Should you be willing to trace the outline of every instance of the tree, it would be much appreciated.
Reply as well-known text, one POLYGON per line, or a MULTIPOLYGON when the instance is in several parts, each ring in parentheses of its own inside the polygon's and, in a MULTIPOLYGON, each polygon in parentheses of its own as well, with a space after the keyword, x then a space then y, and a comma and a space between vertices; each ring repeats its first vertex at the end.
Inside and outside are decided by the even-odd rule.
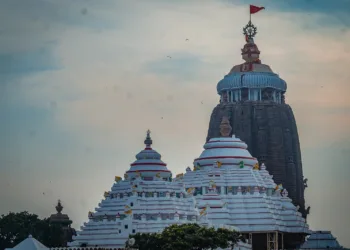
POLYGON ((128 248, 129 247, 136 248, 140 250, 162 249, 162 243, 161 234, 153 233, 137 233, 128 237, 130 238, 134 238, 135 240, 135 244, 132 246, 130 246, 128 240, 126 244, 128 248))
POLYGON ((213 228, 202 227, 197 224, 184 224, 180 225, 173 225, 164 229, 162 233, 154 233, 150 234, 146 233, 138 233, 134 235, 130 235, 129 238, 134 238, 136 243, 132 247, 142 250, 160 249, 169 250, 198 250, 207 249, 226 248, 230 247, 232 250, 235 244, 241 239, 241 235, 237 232, 232 230, 221 228, 217 229, 213 228))
POLYGON ((62 228, 56 225, 51 225, 48 219, 39 219, 37 215, 26 212, 15 213, 11 212, 6 215, 1 215, 0 220, 0 250, 7 248, 11 248, 18 244, 22 241, 26 239, 30 234, 39 241, 48 247, 56 247, 63 246, 62 241, 64 232, 63 232, 62 228))

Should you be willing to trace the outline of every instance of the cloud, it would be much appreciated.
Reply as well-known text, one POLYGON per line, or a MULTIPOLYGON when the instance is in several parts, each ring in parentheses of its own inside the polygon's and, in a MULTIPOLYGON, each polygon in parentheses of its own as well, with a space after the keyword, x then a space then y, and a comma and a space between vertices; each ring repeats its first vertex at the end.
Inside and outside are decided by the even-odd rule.
MULTIPOLYGON (((8 23, 13 18, 12 27, 3 31, 7 38, 0 42, 0 55, 4 59, 3 76, 9 76, 6 84, 0 84, 0 113, 5 123, 0 123, 0 137, 5 138, 0 144, 1 190, 8 190, 7 184, 16 186, 15 194, 0 193, 0 199, 8 201, 6 209, 31 209, 46 216, 53 212, 53 206, 58 198, 62 199, 69 214, 77 227, 86 217, 87 211, 92 210, 112 183, 114 175, 122 175, 134 159, 134 155, 142 149, 146 130, 151 129, 154 146, 174 173, 183 172, 201 152, 206 136, 211 112, 219 99, 216 93, 216 84, 233 66, 242 62, 240 52, 244 41, 241 31, 247 20, 247 6, 211 1, 201 5, 195 2, 149 1, 105 2, 85 1, 43 1, 41 9, 35 5, 20 9, 9 3, 1 10, 8 23), (6 64, 7 58, 13 58, 13 68, 6 64), (31 198, 38 202, 34 205, 28 205, 31 198)), ((350 188, 341 177, 349 174, 344 167, 348 159, 337 151, 349 148, 348 128, 350 122, 346 115, 350 104, 347 97, 349 73, 347 69, 349 58, 348 42, 350 33, 331 26, 316 26, 328 14, 318 10, 311 13, 287 11, 280 13, 278 5, 274 11, 267 10, 254 17, 254 23, 258 24, 259 33, 255 40, 259 47, 263 63, 269 64, 288 84, 287 101, 293 107, 298 125, 303 153, 304 173, 310 180, 307 199, 314 212, 310 224, 319 227, 333 227, 337 236, 350 222, 323 221, 325 210, 319 208, 320 192, 324 187, 320 179, 327 182, 328 197, 340 191, 336 185, 339 176, 340 186, 350 188), (335 165, 329 169, 331 159, 335 159, 335 165)), ((342 207, 337 216, 347 218, 342 207)), ((340 242, 347 242, 343 234, 340 242)))

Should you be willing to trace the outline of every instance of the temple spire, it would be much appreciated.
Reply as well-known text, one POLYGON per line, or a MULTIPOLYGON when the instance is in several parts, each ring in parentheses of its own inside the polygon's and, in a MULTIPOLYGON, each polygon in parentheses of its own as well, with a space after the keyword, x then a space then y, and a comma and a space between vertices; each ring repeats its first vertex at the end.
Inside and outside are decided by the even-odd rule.
POLYGON ((152 144, 152 140, 150 136, 151 131, 149 130, 147 130, 147 134, 146 138, 144 142, 146 146, 146 148, 150 148, 152 144))
POLYGON ((58 202, 55 208, 56 208, 57 213, 61 214, 60 213, 62 212, 63 208, 62 204, 61 206, 61 202, 59 199, 58 202))

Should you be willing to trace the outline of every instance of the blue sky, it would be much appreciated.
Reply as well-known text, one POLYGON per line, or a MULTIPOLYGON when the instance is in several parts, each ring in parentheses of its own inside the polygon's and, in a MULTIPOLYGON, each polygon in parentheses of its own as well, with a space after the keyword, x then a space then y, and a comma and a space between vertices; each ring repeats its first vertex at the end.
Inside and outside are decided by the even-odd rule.
MULTIPOLYGON (((174 174, 183 172, 201 152, 206 136, 211 112, 217 103, 216 84, 234 65, 241 63, 240 49, 243 45, 242 28, 248 20, 248 1, 189 1, 92 1, 16 0, 0 2, 0 197, 1 201, 0 213, 27 210, 45 217, 53 213, 56 200, 60 198, 77 228, 87 217, 87 212, 93 209, 102 198, 102 194, 111 187, 115 175, 122 175, 142 147, 146 129, 151 129, 154 145, 174 174)), ((299 130, 305 176, 309 179, 309 187, 306 192, 306 200, 311 209, 309 223, 312 229, 331 229, 343 245, 350 246, 348 228, 350 203, 345 191, 349 189, 350 163, 349 72, 347 66, 350 62, 350 29, 349 0, 330 1, 277 1, 257 0, 254 4, 265 6, 266 10, 252 16, 252 21, 258 26, 259 32, 255 40, 259 47, 263 63, 269 64, 288 83, 287 102, 293 107, 299 130)))

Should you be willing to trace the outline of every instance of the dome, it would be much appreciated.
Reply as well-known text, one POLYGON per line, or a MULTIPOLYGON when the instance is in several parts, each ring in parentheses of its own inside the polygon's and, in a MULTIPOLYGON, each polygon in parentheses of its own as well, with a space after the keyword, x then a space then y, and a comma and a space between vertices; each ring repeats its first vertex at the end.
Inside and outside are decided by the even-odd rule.
POLYGON ((246 62, 233 66, 229 73, 221 80, 217 83, 217 92, 221 97, 221 101, 226 102, 253 101, 273 101, 279 103, 283 103, 283 96, 287 89, 287 85, 286 82, 273 72, 269 65, 263 64, 260 59, 260 51, 255 43, 253 38, 248 38, 242 50, 242 59, 246 62))
POLYGON ((126 173, 127 177, 134 178, 138 175, 140 175, 145 178, 153 178, 154 176, 158 176, 162 178, 166 178, 167 179, 171 177, 171 171, 168 170, 165 163, 161 160, 161 155, 156 151, 151 148, 152 142, 150 135, 150 131, 148 129, 146 140, 145 139, 146 148, 140 152, 136 156, 136 161, 132 162, 130 169, 126 173))
POLYGON ((242 141, 234 136, 230 137, 229 134, 231 133, 232 129, 227 116, 224 116, 222 120, 220 125, 220 129, 221 137, 215 138, 210 139, 204 146, 204 150, 201 154, 200 157, 194 160, 194 166, 205 167, 210 167, 218 163, 224 167, 228 166, 239 166, 243 162, 245 165, 253 167, 257 163, 257 159, 251 156, 251 155, 247 149, 247 144, 242 141))
POLYGON ((276 74, 272 72, 232 72, 224 77, 217 85, 217 91, 219 95, 224 91, 245 88, 273 88, 285 92, 287 89, 287 83, 276 74))
POLYGON ((229 165, 231 166, 233 165, 238 166, 243 161, 246 166, 250 166, 252 167, 257 163, 257 159, 251 156, 251 155, 247 149, 247 144, 242 141, 238 138, 233 135, 232 137, 223 137, 213 138, 208 141, 204 146, 204 150, 198 158, 194 162, 194 166, 212 166, 215 162, 220 161, 224 167, 229 165))

